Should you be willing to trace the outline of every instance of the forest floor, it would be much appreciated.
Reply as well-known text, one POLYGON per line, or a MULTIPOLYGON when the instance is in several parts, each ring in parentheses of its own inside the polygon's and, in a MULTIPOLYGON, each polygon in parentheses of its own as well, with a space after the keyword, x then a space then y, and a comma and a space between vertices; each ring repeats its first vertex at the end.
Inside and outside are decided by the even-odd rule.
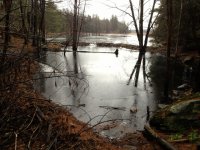
MULTIPOLYGON (((12 38, 5 64, 3 70, 0 75, 0 126, 0 149, 30 149, 68 149, 75 150, 79 149, 92 150, 96 149, 99 150, 115 150, 122 149, 126 150, 144 149, 146 150, 163 149, 157 145, 155 141, 148 141, 141 132, 136 132, 133 134, 127 134, 124 138, 117 140, 112 140, 99 136, 98 133, 94 133, 93 129, 88 125, 79 121, 66 109, 46 99, 34 89, 33 84, 35 80, 34 75, 39 68, 37 61, 28 53, 35 53, 36 49, 29 44, 25 47, 22 39, 16 38, 12 38)), ((186 144, 182 143, 180 144, 174 144, 182 148, 186 150, 191 149, 191 144, 186 144)))

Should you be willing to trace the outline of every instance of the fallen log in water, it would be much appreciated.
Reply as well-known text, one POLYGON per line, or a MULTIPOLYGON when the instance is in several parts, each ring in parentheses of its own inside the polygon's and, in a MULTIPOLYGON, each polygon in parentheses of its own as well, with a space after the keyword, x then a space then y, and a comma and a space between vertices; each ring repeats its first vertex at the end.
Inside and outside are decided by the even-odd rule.
MULTIPOLYGON (((99 51, 100 52, 96 51, 77 51, 75 52, 84 53, 103 53, 112 54, 116 54, 113 52, 105 52, 101 51, 103 52, 99 51)), ((68 50, 62 50, 65 52, 72 52, 74 51, 68 50)))
POLYGON ((100 47, 120 47, 129 49, 133 49, 138 50, 139 48, 139 46, 137 45, 126 44, 120 43, 97 43, 97 46, 100 47))
POLYGON ((158 135, 150 126, 146 125, 144 127, 146 133, 154 139, 155 139, 156 142, 159 142, 157 143, 165 148, 163 149, 172 150, 176 150, 176 148, 168 142, 165 140, 159 137, 158 135))

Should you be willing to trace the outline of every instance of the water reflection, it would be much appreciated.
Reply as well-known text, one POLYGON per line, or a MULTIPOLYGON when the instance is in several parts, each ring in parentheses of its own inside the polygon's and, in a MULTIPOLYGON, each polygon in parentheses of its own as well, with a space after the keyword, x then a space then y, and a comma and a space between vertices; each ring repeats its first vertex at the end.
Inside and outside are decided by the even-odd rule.
POLYGON ((77 53, 75 52, 73 52, 73 60, 74 68, 74 72, 77 76, 78 72, 78 64, 77 53))
POLYGON ((115 54, 117 58, 119 54, 119 50, 117 48, 114 53, 115 53, 115 54))
MULTIPOLYGON (((154 88, 149 85, 148 82, 144 85, 143 76, 140 74, 138 88, 134 87, 133 82, 129 85, 126 84, 133 67, 137 59, 138 52, 125 49, 120 49, 120 54, 117 58, 115 54, 97 53, 75 53, 69 52, 65 55, 61 52, 47 52, 45 63, 58 70, 61 76, 56 78, 49 78, 37 84, 44 87, 45 91, 41 91, 46 97, 51 99, 58 104, 69 106, 71 112, 79 119, 86 122, 90 122, 91 125, 108 120, 115 120, 117 125, 118 126, 110 130, 104 130, 102 134, 116 137, 130 131, 139 130, 143 130, 143 127, 147 119, 147 107, 149 107, 149 111, 154 111, 156 108, 156 104, 154 92, 154 88), (131 112, 131 108, 135 108, 136 112, 131 112), (121 130, 125 128, 125 129, 122 134, 121 130)), ((108 52, 113 52, 116 48, 81 47, 80 47, 79 50, 85 51, 108 52)), ((147 52, 146 60, 148 65, 150 56, 147 52)), ((44 72, 40 72, 45 76, 49 76, 50 73, 44 72)))

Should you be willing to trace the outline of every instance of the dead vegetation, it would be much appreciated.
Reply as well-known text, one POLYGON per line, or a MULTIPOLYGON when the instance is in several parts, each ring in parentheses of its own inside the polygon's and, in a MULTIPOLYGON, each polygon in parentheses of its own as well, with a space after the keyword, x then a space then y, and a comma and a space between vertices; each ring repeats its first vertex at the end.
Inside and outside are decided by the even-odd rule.
MULTIPOLYGON (((92 130, 87 130, 87 132, 80 132, 85 125, 77 120, 65 109, 60 106, 56 105, 49 101, 45 99, 33 89, 33 79, 32 77, 38 66, 29 60, 22 59, 18 62, 21 64, 20 70, 17 66, 17 71, 14 67, 7 72, 7 74, 1 75, 0 110, 0 125, 1 123, 0 132, 0 143, 1 149, 68 149, 119 149, 116 147, 111 145, 104 139, 93 133, 92 130), (13 78, 10 77, 13 75, 13 78)), ((14 58, 10 58, 10 62, 11 60, 14 58)))
MULTIPOLYGON (((33 89, 33 84, 36 79, 33 76, 36 72, 38 68, 37 60, 36 62, 33 57, 21 51, 23 47, 27 48, 25 51, 35 52, 35 48, 30 45, 24 46, 23 41, 19 39, 12 38, 10 45, 14 46, 10 46, 6 60, 6 64, 1 68, 0 81, 0 132, 0 149, 66 149, 84 149, 88 150, 99 149, 99 150, 104 149, 114 150, 121 149, 131 149, 135 148, 153 150, 156 146, 156 149, 162 149, 155 144, 148 142, 141 133, 134 134, 126 136, 120 140, 112 141, 112 143, 106 139, 94 133, 91 127, 79 121, 75 118, 64 108, 53 103, 42 96, 33 89), (15 53, 17 55, 11 55, 15 53)), ((174 144, 178 147, 181 147, 187 149, 191 148, 189 144, 183 144, 182 142, 174 144)), ((104 129, 112 127, 110 126, 105 126, 104 129)))
POLYGON ((94 133, 88 126, 74 118, 67 110, 67 109, 57 105, 46 99, 34 90, 33 84, 36 79, 33 75, 37 72, 38 64, 33 55, 28 55, 28 52, 34 52, 35 48, 30 45, 24 45, 22 39, 16 38, 12 38, 10 44, 6 57, 5 64, 1 65, 0 80, 0 128, 0 149, 38 149, 81 149, 85 150, 102 149, 116 150, 120 148, 111 144, 110 142, 94 133), (26 48, 23 52, 22 48, 26 48))

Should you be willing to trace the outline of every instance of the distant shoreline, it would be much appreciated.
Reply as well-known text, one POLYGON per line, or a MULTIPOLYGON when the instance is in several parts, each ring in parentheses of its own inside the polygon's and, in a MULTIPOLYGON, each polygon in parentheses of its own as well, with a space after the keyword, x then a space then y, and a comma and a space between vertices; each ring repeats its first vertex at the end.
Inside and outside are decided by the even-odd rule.
MULTIPOLYGON (((114 35, 112 36, 117 35, 115 36, 120 35, 118 36, 123 35, 136 35, 136 32, 124 33, 87 33, 83 32, 85 33, 80 33, 80 36, 99 36, 110 35, 114 35)), ((58 37, 68 37, 73 36, 68 33, 63 32, 61 33, 47 33, 46 36, 48 38, 52 38, 55 37, 53 38, 58 37)))

